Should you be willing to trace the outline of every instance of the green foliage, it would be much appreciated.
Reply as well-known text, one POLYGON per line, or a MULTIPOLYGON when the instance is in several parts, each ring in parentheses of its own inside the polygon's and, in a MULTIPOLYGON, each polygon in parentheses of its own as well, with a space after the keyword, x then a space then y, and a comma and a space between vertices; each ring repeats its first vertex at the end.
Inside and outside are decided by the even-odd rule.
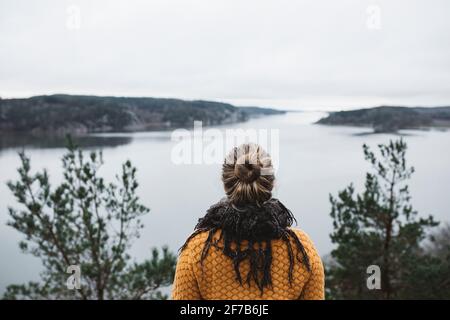
POLYGON ((418 299, 450 299, 450 224, 447 224, 432 233, 430 238, 424 246, 424 250, 421 255, 414 257, 416 259, 409 264, 410 268, 405 273, 406 280, 404 285, 401 289, 401 296, 405 298, 418 299))
MULTIPOLYGON (((443 273, 439 271, 440 260, 428 254, 421 244, 426 237, 426 229, 437 225, 432 216, 421 218, 411 205, 407 181, 415 170, 406 164, 406 143, 402 139, 378 146, 379 156, 372 152, 367 145, 363 146, 365 158, 373 166, 373 173, 367 173, 364 191, 357 195, 352 184, 338 194, 337 198, 330 196, 334 231, 330 235, 332 242, 338 246, 331 252, 332 260, 327 266, 327 293, 329 298, 362 299, 416 298, 421 296, 422 289, 427 288, 427 282, 418 282, 431 276, 436 277, 436 281, 442 280, 443 273), (367 269, 371 265, 378 265, 381 269, 381 290, 369 290, 366 285, 367 269)), ((438 292, 429 292, 427 298, 442 297, 442 291, 438 292)))
POLYGON ((176 259, 165 247, 161 252, 153 248, 151 259, 140 263, 131 263, 128 252, 133 240, 139 237, 140 230, 144 227, 139 217, 149 212, 148 208, 142 205, 136 191, 138 184, 136 177, 136 168, 128 161, 123 164, 121 174, 117 175, 115 183, 107 183, 98 174, 103 162, 102 153, 92 152, 87 156, 69 141, 68 152, 62 157, 63 181, 56 188, 52 188, 47 171, 31 174, 30 159, 23 153, 19 153, 22 165, 18 170, 19 180, 7 182, 22 209, 9 208, 9 213, 12 219, 8 224, 26 236, 19 247, 25 252, 40 258, 44 267, 40 283, 30 283, 23 285, 12 285, 8 287, 4 297, 8 299, 128 299, 165 298, 157 289, 172 283, 176 259), (69 275, 66 271, 69 265, 79 265, 81 269, 81 290, 67 290, 66 281, 69 275))

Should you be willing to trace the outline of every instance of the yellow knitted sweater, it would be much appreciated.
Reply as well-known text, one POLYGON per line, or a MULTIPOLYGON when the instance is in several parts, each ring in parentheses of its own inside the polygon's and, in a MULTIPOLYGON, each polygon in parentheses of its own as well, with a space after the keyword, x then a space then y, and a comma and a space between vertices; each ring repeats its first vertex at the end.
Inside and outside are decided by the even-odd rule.
MULTIPOLYGON (((176 300, 197 300, 201 299, 216 300, 256 300, 260 299, 267 300, 293 300, 297 299, 312 300, 319 300, 324 299, 324 271, 321 259, 308 235, 299 229, 292 229, 302 243, 308 255, 311 267, 310 271, 296 260, 294 266, 292 283, 290 285, 288 276, 289 266, 289 259, 287 245, 281 240, 272 240, 272 264, 271 268, 272 286, 264 289, 262 294, 254 282, 249 285, 244 282, 242 286, 235 278, 232 260, 212 245, 201 267, 200 262, 201 254, 208 232, 202 232, 190 240, 187 246, 180 255, 177 265, 172 294, 172 298, 176 300)), ((249 267, 249 262, 244 260, 239 267, 242 274, 247 274, 249 267)), ((213 237, 219 238, 219 230, 213 237)), ((293 246, 294 256, 297 254, 295 246, 293 246)))

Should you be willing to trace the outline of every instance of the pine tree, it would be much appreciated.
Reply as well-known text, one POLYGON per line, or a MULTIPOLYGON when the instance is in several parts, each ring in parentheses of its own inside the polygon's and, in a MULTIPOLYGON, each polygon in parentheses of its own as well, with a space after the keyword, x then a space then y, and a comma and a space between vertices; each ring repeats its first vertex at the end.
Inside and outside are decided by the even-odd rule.
POLYGON ((123 164, 121 174, 116 176, 116 183, 108 183, 98 174, 103 162, 102 152, 91 152, 88 157, 69 140, 68 151, 62 158, 63 180, 56 188, 52 188, 47 171, 31 174, 30 160, 24 153, 20 153, 21 166, 18 170, 19 180, 7 182, 22 209, 8 208, 11 219, 8 224, 24 235, 26 239, 19 244, 22 250, 39 258, 45 268, 41 275, 41 282, 30 282, 24 285, 9 285, 3 298, 10 299, 125 299, 166 298, 158 289, 172 283, 176 260, 175 256, 165 248, 161 250, 152 249, 151 258, 140 263, 132 262, 128 252, 133 240, 137 238, 143 226, 139 218, 150 210, 142 204, 136 193, 138 186, 136 176, 136 168, 128 161, 123 164), (80 289, 68 290, 66 283, 68 277, 67 268, 72 265, 80 267, 80 289))
POLYGON ((355 190, 352 184, 338 194, 337 198, 330 195, 331 209, 334 230, 330 236, 336 247, 331 253, 332 261, 327 267, 327 279, 328 295, 333 298, 356 299, 367 298, 384 299, 401 298, 407 295, 404 287, 409 286, 409 293, 415 289, 410 274, 424 255, 421 245, 426 236, 426 229, 437 225, 432 216, 425 218, 419 217, 417 211, 413 210, 407 182, 413 173, 415 169, 407 166, 406 159, 407 144, 401 139, 396 141, 391 141, 386 145, 378 145, 379 154, 377 156, 367 145, 363 146, 365 159, 373 166, 373 173, 367 173, 363 192, 355 195, 355 190), (366 281, 369 276, 366 269, 371 265, 380 266, 381 276, 381 290, 369 290, 366 281))
POLYGON ((408 265, 409 266, 404 275, 405 281, 400 289, 399 296, 406 299, 450 299, 450 224, 447 223, 431 234, 430 238, 426 242, 421 253, 413 258, 408 265))

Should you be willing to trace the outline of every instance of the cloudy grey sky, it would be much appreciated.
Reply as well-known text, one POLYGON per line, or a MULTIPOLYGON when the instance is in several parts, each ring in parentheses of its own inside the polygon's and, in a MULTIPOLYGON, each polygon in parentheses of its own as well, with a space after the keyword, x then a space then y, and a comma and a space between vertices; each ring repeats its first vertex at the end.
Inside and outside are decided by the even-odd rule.
POLYGON ((450 0, 313 0, 309 1, 273 0, 92 0, 81 1, 40 0, 0 0, 0 97, 24 97, 32 95, 58 93, 168 97, 227 101, 240 105, 257 105, 287 108, 318 108, 327 109, 371 106, 380 104, 425 105, 450 105, 450 0))

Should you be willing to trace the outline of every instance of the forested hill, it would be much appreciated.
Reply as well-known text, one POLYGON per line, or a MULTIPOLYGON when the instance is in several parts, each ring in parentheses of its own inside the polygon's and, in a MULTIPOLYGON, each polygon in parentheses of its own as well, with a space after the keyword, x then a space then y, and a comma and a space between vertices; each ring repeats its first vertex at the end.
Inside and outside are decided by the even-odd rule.
POLYGON ((130 131, 157 130, 192 126, 194 120, 202 121, 205 126, 240 122, 254 116, 284 113, 273 109, 236 107, 230 104, 207 101, 188 101, 176 99, 148 98, 88 96, 70 95, 52 95, 48 96, 39 96, 23 99, 0 99, 0 133, 15 132, 61 134, 82 134, 94 132, 107 132, 130 131))
POLYGON ((334 112, 330 113, 327 117, 320 119, 317 124, 372 127, 375 132, 396 132, 402 129, 418 129, 434 127, 441 127, 450 128, 450 107, 402 107, 383 106, 373 108, 334 112))

